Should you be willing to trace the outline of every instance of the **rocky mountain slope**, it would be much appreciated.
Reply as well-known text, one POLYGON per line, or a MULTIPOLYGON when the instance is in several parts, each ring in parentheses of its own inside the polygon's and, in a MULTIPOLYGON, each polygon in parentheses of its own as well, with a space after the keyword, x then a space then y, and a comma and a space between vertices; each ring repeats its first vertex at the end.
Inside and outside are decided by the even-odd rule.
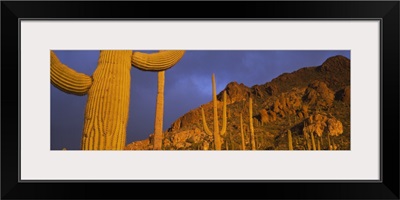
MULTIPOLYGON (((226 134, 222 137, 223 149, 232 150, 242 150, 242 140, 240 126, 240 115, 243 115, 244 142, 246 151, 251 149, 249 126, 249 97, 253 99, 253 117, 256 150, 289 150, 288 138, 292 139, 293 150, 306 150, 316 148, 317 144, 320 149, 325 150, 331 149, 338 150, 350 150, 350 60, 342 56, 335 56, 327 59, 321 66, 303 68, 291 73, 285 73, 267 83, 250 87, 234 82, 229 83, 224 90, 217 95, 218 101, 218 113, 220 127, 222 123, 222 93, 226 90, 227 98, 227 121, 226 134), (309 137, 312 132, 314 137, 309 137)), ((213 123, 213 106, 212 101, 188 112, 176 120, 164 134, 163 145, 163 150, 204 150, 213 149, 213 138, 206 134, 203 127, 201 108, 203 108, 208 126, 212 131, 213 123)), ((152 135, 148 139, 131 143, 126 146, 125 150, 147 150, 152 149, 152 135)))

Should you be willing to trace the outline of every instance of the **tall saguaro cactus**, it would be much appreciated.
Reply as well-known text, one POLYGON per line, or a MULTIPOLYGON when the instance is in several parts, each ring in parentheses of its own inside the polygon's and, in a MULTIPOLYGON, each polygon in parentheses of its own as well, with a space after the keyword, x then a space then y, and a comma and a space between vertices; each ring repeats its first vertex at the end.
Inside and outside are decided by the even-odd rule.
POLYGON ((249 101, 249 115, 250 125, 251 141, 251 146, 252 150, 256 150, 255 137, 254 133, 253 120, 252 98, 250 98, 249 101))
POLYGON ((153 150, 161 150, 162 146, 163 132, 162 134, 163 122, 164 102, 164 91, 165 75, 165 71, 161 71, 159 72, 158 73, 158 80, 156 105, 155 122, 154 135, 154 139, 153 150))
POLYGON ((243 129, 243 123, 242 112, 240 115, 240 122, 241 136, 242 146, 242 150, 246 150, 245 145, 245 141, 243 129))
POLYGON ((100 52, 100 56, 98 61, 98 65, 92 77, 78 72, 61 63, 53 51, 50 52, 51 83, 57 88, 67 93, 78 95, 88 95, 88 98, 85 111, 84 124, 81 146, 81 150, 123 150, 126 142, 126 130, 129 110, 130 88, 130 70, 132 65, 142 70, 151 71, 160 71, 168 69, 175 65, 183 57, 184 51, 166 51, 149 54, 137 52, 133 52, 130 50, 105 50, 100 52))
POLYGON ((204 112, 204 110, 202 107, 202 114, 203 126, 206 133, 214 138, 215 150, 221 150, 221 136, 225 136, 224 135, 226 131, 227 120, 226 109, 226 91, 223 92, 223 105, 222 128, 220 132, 219 129, 218 119, 217 106, 216 87, 215 80, 215 76, 213 73, 212 78, 212 85, 213 105, 214 125, 213 134, 210 130, 207 125, 204 112))

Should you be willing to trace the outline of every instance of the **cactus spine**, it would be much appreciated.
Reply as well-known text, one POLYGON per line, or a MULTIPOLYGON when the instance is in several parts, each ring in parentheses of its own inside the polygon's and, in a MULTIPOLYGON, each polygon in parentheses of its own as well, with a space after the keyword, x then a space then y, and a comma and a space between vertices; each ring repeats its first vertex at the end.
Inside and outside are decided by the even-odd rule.
POLYGON ((256 150, 255 137, 254 132, 253 121, 252 102, 252 98, 250 98, 249 101, 249 117, 250 123, 251 139, 251 144, 252 150, 256 150))
POLYGON ((221 150, 221 136, 225 135, 227 122, 226 107, 226 91, 223 92, 223 105, 222 128, 220 132, 219 130, 218 119, 217 106, 216 87, 215 80, 215 76, 213 73, 212 78, 212 85, 213 105, 214 125, 213 134, 210 130, 207 125, 204 112, 204 110, 202 107, 202 114, 203 126, 206 133, 214 138, 215 150, 221 150))
POLYGON ((164 101, 164 91, 165 75, 165 71, 162 71, 158 72, 158 87, 156 103, 155 124, 154 135, 154 139, 153 150, 161 150, 162 146, 163 133, 162 131, 163 125, 163 121, 164 101))
POLYGON ((88 98, 85 111, 84 124, 81 146, 81 150, 123 150, 125 146, 126 136, 126 131, 129 109, 130 87, 130 71, 132 64, 139 69, 146 70, 158 71, 167 69, 173 66, 183 55, 185 51, 165 51, 152 54, 146 54, 124 50, 101 50, 97 68, 91 77, 76 72, 60 62, 55 54, 51 50, 51 77, 50 75, 51 82, 54 86, 67 93, 82 95, 88 94, 88 98))
POLYGON ((243 124, 242 113, 240 115, 240 124, 241 134, 242 146, 242 150, 246 150, 245 145, 245 141, 243 128, 243 124))
POLYGON ((289 150, 293 150, 292 135, 291 131, 289 129, 288 132, 288 146, 289 150))

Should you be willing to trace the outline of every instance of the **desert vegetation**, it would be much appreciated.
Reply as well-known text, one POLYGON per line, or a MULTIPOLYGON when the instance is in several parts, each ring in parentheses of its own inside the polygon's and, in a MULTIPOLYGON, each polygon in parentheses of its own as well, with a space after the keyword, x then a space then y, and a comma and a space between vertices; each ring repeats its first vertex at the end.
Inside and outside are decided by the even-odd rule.
MULTIPOLYGON (((164 134, 162 149, 167 150, 311 150, 350 150, 350 60, 342 56, 335 56, 328 59, 319 66, 302 68, 294 72, 282 74, 273 80, 262 85, 246 86, 233 80, 217 95, 215 89, 215 75, 212 73, 212 101, 204 104, 188 112, 176 120, 164 134), (212 126, 211 131, 208 125, 212 126)), ((147 139, 130 143, 126 146, 125 150, 145 150, 153 148, 154 135, 147 139)))
POLYGON ((164 71, 172 67, 180 60, 185 51, 166 51, 150 54, 128 51, 130 50, 105 50, 100 52, 97 68, 92 76, 77 72, 62 63, 53 51, 50 52, 50 79, 52 84, 57 88, 67 93, 81 96, 88 95, 85 113, 84 127, 82 135, 81 150, 124 150, 126 143, 126 131, 130 97, 130 70, 132 66, 148 71, 161 71, 159 77, 159 94, 157 98, 157 110, 155 127, 157 134, 160 124, 162 125, 162 103, 163 99, 162 95, 163 79, 164 71))
POLYGON ((305 150, 309 151, 324 150, 350 150, 350 60, 342 56, 336 56, 329 58, 319 66, 311 67, 305 67, 290 73, 285 73, 264 84, 256 85, 250 87, 232 80, 223 90, 217 93, 215 74, 210 74, 212 86, 211 90, 212 100, 201 105, 189 111, 174 121, 167 130, 163 132, 165 74, 167 70, 175 65, 183 56, 186 51, 162 51, 150 54, 123 50, 106 50, 100 52, 97 68, 91 76, 77 72, 61 62, 53 51, 50 52, 50 79, 53 86, 66 93, 79 96, 88 95, 85 112, 81 144, 81 150, 242 150, 305 150), (147 139, 133 142, 126 144, 126 130, 130 99, 130 70, 132 66, 142 70, 157 72, 158 81, 157 85, 156 106, 154 117, 154 131, 147 139))

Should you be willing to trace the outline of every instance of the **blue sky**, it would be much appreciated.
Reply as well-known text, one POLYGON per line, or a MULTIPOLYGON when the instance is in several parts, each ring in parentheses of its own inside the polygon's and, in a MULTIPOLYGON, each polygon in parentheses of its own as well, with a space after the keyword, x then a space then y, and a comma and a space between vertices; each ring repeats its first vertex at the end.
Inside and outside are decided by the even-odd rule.
MULTIPOLYGON (((165 80, 164 130, 168 129, 175 120, 187 112, 211 100, 211 74, 215 74, 218 94, 229 83, 235 81, 250 87, 257 84, 264 84, 283 73, 295 71, 300 68, 320 65, 330 56, 342 55, 350 59, 350 51, 343 50, 327 51, 329 50, 318 51, 302 50, 296 51, 292 50, 288 51, 266 51, 214 50, 210 51, 200 50, 191 50, 186 52, 183 58, 173 67, 165 72, 165 80)), ((51 149, 56 150, 64 148, 71 150, 76 150, 80 149, 85 107, 87 96, 77 96, 64 93, 51 85, 51 149)), ((134 141, 146 139, 154 130, 154 120, 157 86, 157 73, 142 71, 132 67, 131 74, 131 91, 130 106, 127 133, 127 144, 134 141)), ((91 76, 96 68, 100 51, 66 51, 54 50, 61 62, 78 71, 91 76)))

